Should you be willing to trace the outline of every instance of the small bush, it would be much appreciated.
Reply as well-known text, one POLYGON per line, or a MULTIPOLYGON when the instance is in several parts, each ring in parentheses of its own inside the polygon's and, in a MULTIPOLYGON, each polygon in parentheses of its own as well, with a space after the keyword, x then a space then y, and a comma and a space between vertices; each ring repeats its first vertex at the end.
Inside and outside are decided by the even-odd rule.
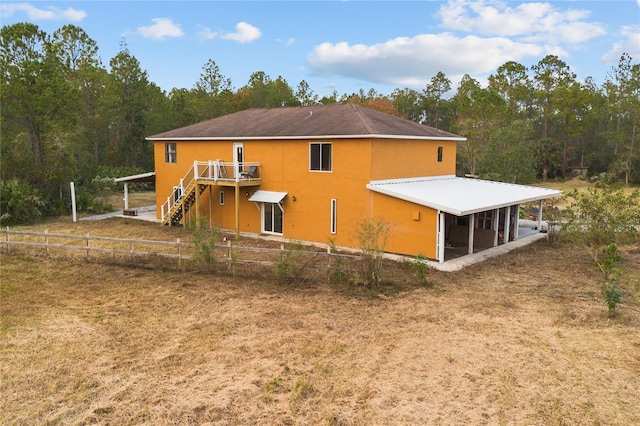
POLYGON ((613 277, 605 283, 603 292, 604 294, 604 300, 608 308, 610 316, 615 316, 617 313, 617 306, 622 300, 623 294, 617 282, 617 277, 613 277))
MULTIPOLYGON (((344 258, 337 256, 329 259, 333 259, 333 264, 329 270, 329 281, 334 283, 343 284, 348 282, 348 273, 344 266, 344 258)), ((338 250, 335 244, 335 240, 329 238, 330 252, 333 254, 338 254, 338 250)))
POLYGON ((416 273, 420 283, 425 284, 427 283, 427 277, 430 271, 429 261, 423 253, 418 253, 415 258, 411 262, 411 266, 416 273))
POLYGON ((216 260, 215 257, 215 249, 220 229, 214 226, 208 228, 200 224, 195 224, 192 228, 194 235, 194 242, 196 254, 196 262, 203 262, 206 266, 209 273, 214 272, 216 260))
POLYGON ((356 229, 356 235, 363 258, 363 282, 370 287, 379 287, 382 270, 382 260, 389 233, 389 225, 385 222, 381 220, 374 221, 370 220, 361 223, 356 229))
POLYGON ((618 280, 622 273, 622 272, 616 265, 623 259, 619 252, 617 244, 612 243, 603 248, 604 260, 599 265, 605 275, 605 279, 603 291, 604 299, 609 311, 609 316, 615 316, 617 313, 617 306, 622 300, 623 294, 618 284, 618 280))
POLYGON ((290 282, 294 279, 299 276, 304 267, 304 260, 303 245, 299 242, 291 241, 288 246, 287 250, 281 255, 280 259, 276 261, 276 271, 282 283, 286 283, 290 282))

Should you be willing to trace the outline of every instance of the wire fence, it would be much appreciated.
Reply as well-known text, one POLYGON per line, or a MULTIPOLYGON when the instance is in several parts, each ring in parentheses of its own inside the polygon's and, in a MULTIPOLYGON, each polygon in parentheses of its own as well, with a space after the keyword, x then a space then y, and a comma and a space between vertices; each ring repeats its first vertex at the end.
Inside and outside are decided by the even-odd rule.
POLYGON ((61 257, 112 264, 133 265, 137 267, 172 270, 201 271, 220 274, 257 277, 274 276, 286 282, 325 279, 336 281, 345 281, 352 280, 362 271, 364 260, 361 255, 339 253, 329 245, 325 249, 305 246, 294 241, 281 244, 279 248, 254 247, 242 246, 230 239, 222 244, 185 242, 179 238, 174 241, 165 241, 95 236, 88 233, 81 235, 26 231, 12 230, 7 226, 3 231, 4 235, 0 243, 4 254, 18 254, 40 256, 61 257))

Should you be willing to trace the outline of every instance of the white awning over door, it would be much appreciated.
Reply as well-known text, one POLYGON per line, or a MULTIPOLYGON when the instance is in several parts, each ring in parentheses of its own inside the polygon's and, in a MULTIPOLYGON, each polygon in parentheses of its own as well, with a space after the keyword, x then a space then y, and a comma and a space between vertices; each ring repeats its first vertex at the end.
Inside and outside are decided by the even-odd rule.
POLYGON ((254 202, 275 203, 279 203, 287 196, 288 192, 277 192, 273 191, 257 190, 248 200, 254 202))

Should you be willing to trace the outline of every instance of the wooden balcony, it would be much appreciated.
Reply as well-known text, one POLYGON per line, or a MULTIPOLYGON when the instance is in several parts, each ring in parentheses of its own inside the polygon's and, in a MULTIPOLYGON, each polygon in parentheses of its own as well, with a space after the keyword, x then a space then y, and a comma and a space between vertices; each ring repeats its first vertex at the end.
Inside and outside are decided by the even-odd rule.
POLYGON ((261 180, 259 176, 260 163, 254 162, 224 162, 220 160, 211 160, 209 161, 196 161, 174 189, 172 193, 161 207, 162 223, 166 225, 179 223, 194 204, 198 204, 199 196, 207 186, 224 186, 236 188, 236 204, 238 204, 239 187, 257 186, 261 184, 261 180))

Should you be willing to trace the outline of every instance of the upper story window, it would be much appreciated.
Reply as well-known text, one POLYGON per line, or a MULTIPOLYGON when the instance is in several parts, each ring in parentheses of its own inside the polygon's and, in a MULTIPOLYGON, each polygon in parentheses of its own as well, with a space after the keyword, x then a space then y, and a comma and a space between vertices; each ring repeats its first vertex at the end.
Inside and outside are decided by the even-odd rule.
POLYGON ((168 163, 176 163, 177 161, 177 157, 176 144, 174 143, 166 143, 165 146, 165 162, 168 163))
POLYGON ((310 171, 332 171, 332 143, 310 143, 310 171))
POLYGON ((437 151, 437 162, 442 162, 443 160, 443 148, 444 147, 440 146, 437 151))

